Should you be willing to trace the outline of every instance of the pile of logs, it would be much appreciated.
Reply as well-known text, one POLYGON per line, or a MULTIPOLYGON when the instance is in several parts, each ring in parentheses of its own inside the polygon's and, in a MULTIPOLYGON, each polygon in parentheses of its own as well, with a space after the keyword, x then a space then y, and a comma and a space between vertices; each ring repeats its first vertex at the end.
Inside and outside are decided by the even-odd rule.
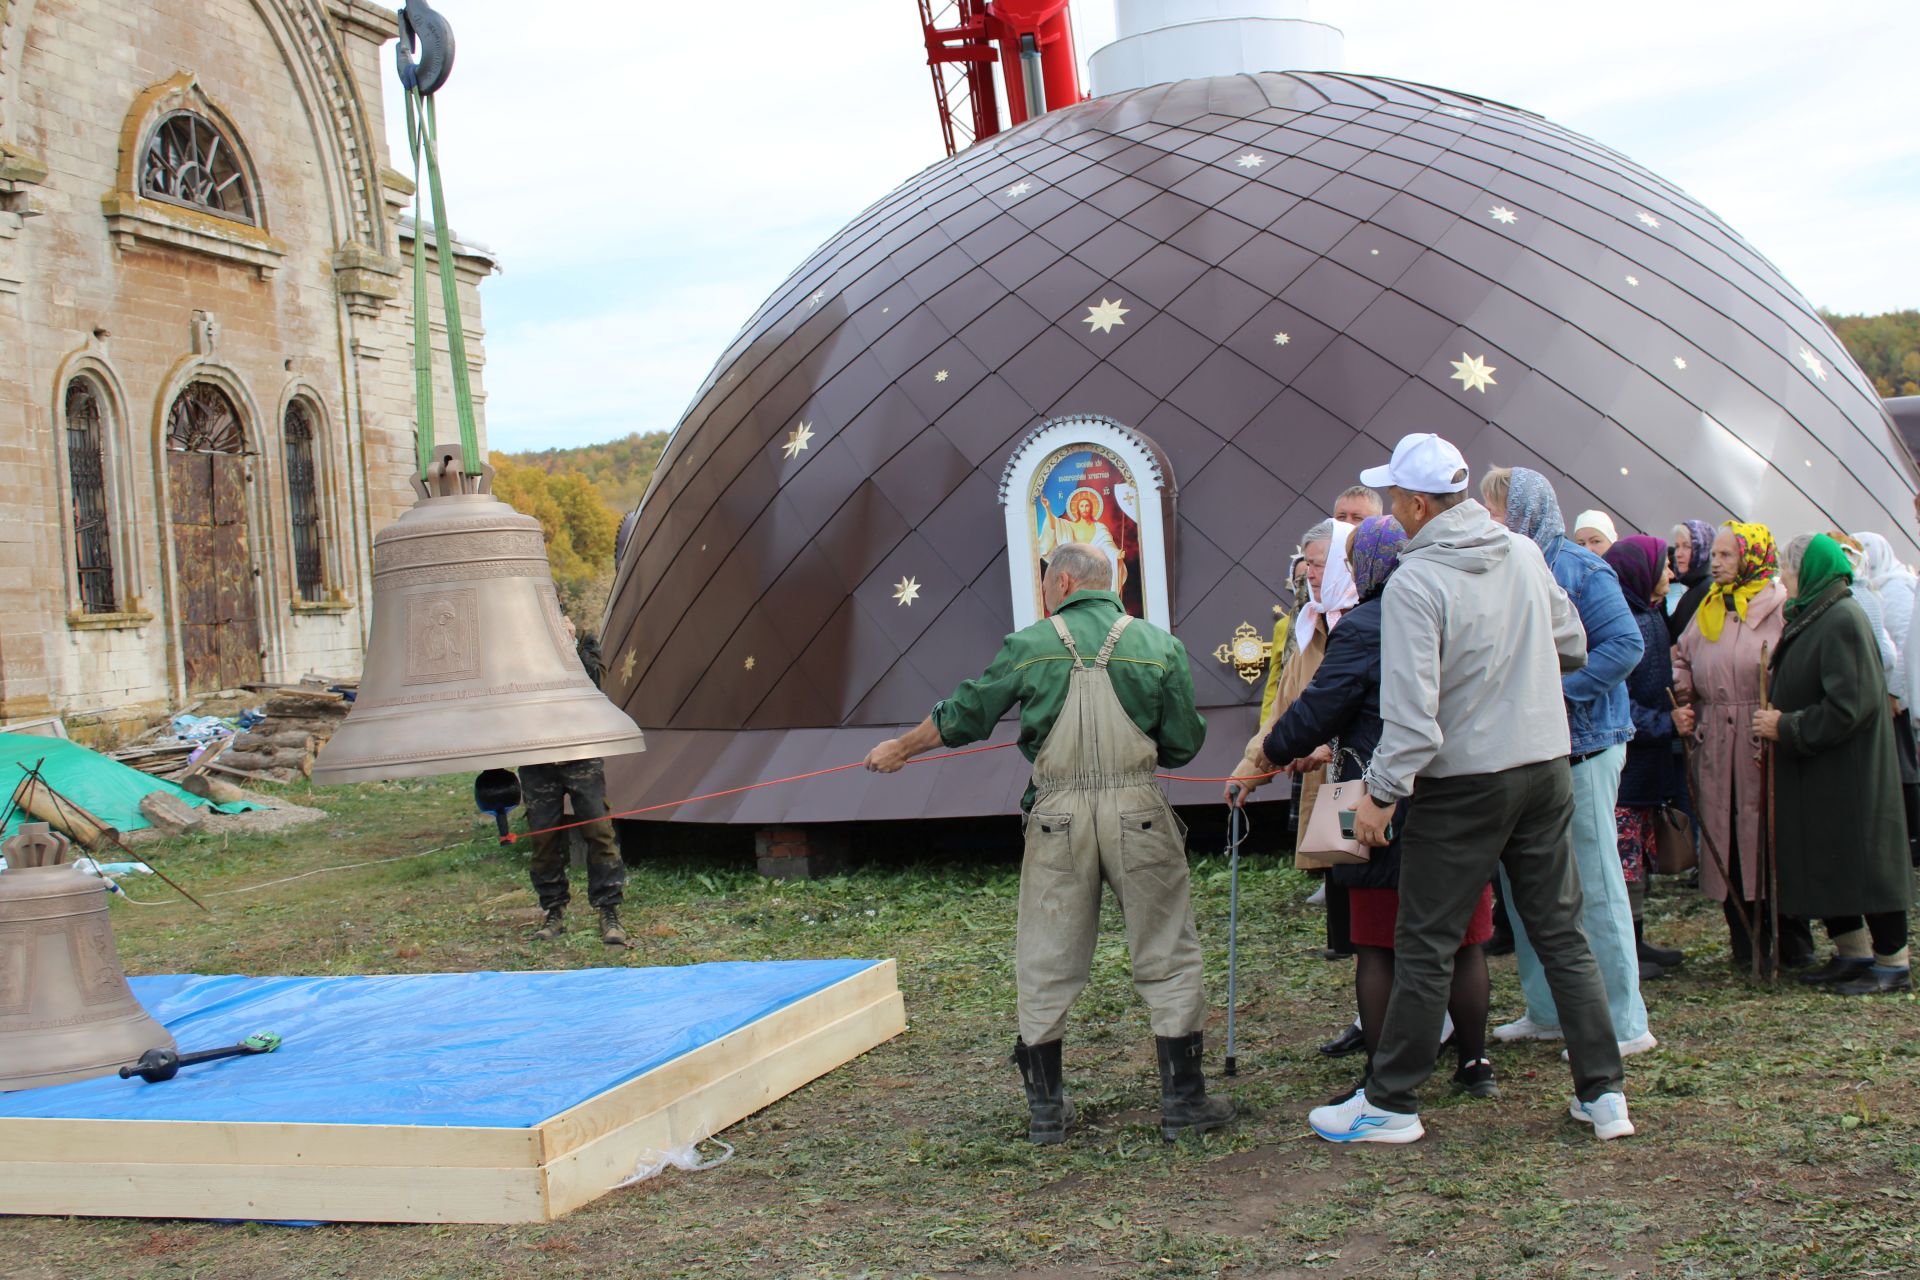
POLYGON ((284 782, 297 775, 310 778, 314 756, 343 722, 352 703, 323 685, 304 682, 296 685, 248 686, 266 694, 265 718, 251 729, 235 735, 226 751, 209 767, 252 777, 267 777, 284 782))
POLYGON ((314 757, 344 720, 352 704, 335 688, 351 688, 358 682, 309 677, 297 684, 257 684, 244 686, 249 693, 264 696, 264 720, 206 748, 197 761, 190 758, 203 744, 175 739, 146 738, 113 753, 113 758, 148 773, 178 782, 199 794, 208 775, 281 782, 311 776, 314 757))

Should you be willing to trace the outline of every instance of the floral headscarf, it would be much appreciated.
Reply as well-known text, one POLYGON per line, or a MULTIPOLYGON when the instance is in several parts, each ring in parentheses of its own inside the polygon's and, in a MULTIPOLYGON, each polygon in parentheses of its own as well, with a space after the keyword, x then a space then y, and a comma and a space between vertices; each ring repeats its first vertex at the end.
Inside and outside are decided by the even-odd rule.
POLYGON ((1326 629, 1331 630, 1345 613, 1360 601, 1348 569, 1346 553, 1347 542, 1353 531, 1351 526, 1334 521, 1328 540, 1327 561, 1318 592, 1309 587, 1309 598, 1298 611, 1295 623, 1297 645, 1303 652, 1311 642, 1317 619, 1324 618, 1326 629))
POLYGON ((1400 553, 1408 539, 1406 532, 1392 515, 1369 517, 1359 525, 1352 536, 1349 555, 1355 589, 1363 602, 1383 589, 1388 578, 1398 566, 1400 553))
POLYGON ((1506 525, 1510 531, 1530 539, 1546 551, 1553 540, 1565 534, 1564 517, 1550 482, 1539 473, 1523 467, 1511 468, 1506 512, 1506 525))
POLYGON ((1632 535, 1615 541, 1603 557, 1616 573, 1629 606, 1636 612, 1648 612, 1653 608, 1651 600, 1654 587, 1665 564, 1666 544, 1658 538, 1639 535, 1632 535))
POLYGON ((1710 642, 1717 642, 1722 633, 1729 605, 1744 623, 1750 602, 1775 577, 1777 570, 1777 554, 1774 539, 1769 529, 1763 524, 1728 521, 1723 527, 1733 534, 1740 557, 1734 583, 1728 584, 1712 583, 1695 616, 1695 621, 1704 637, 1710 642))
POLYGON ((1709 580, 1711 547, 1715 535, 1713 527, 1707 521, 1691 519, 1682 522, 1682 527, 1687 531, 1691 547, 1689 566, 1685 573, 1677 575, 1682 583, 1691 586, 1709 580))

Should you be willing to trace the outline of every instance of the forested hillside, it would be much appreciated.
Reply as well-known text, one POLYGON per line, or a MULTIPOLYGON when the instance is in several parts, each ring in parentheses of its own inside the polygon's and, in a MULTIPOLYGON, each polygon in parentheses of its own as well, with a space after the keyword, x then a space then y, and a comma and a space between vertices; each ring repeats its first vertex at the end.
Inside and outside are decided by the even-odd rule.
POLYGON ((524 452, 507 455, 515 464, 536 468, 553 475, 573 474, 584 477, 618 516, 632 510, 644 492, 667 441, 668 431, 643 433, 636 432, 607 443, 568 448, 524 452))
POLYGON ((1869 376, 1882 397, 1920 395, 1920 310, 1907 310, 1877 315, 1849 316, 1823 313, 1823 317, 1869 376))

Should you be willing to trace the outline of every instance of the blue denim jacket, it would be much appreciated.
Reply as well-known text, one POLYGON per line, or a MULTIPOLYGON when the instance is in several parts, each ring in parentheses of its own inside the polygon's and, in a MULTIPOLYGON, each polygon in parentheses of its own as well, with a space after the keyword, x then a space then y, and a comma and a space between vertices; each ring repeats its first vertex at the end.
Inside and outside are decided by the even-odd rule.
POLYGON ((1645 643, 1613 570, 1605 561, 1563 536, 1554 537, 1546 549, 1546 560, 1556 581, 1572 601, 1586 631, 1588 658, 1585 667, 1562 676, 1573 754, 1577 758, 1629 741, 1634 734, 1627 680, 1643 656, 1645 643))

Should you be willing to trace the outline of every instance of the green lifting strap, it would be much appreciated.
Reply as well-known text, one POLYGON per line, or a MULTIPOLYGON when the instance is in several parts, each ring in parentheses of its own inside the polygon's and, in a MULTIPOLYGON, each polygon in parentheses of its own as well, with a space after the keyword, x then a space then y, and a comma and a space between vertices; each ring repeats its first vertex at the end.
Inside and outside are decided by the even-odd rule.
POLYGON ((484 461, 480 455, 450 237, 437 158, 437 120, 433 98, 409 87, 406 92, 408 134, 413 157, 415 189, 413 256, 414 362, 419 469, 423 477, 427 476, 436 444, 433 403, 433 351, 428 309, 428 292, 421 201, 423 190, 429 193, 451 368, 451 377, 466 475, 479 475, 484 461))

